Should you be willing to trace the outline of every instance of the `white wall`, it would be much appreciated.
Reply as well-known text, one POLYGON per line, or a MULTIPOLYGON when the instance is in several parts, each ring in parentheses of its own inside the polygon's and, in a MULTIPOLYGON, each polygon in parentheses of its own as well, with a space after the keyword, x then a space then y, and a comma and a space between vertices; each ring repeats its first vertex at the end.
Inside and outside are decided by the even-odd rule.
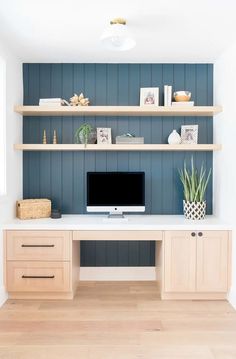
MULTIPOLYGON (((16 200, 22 197, 22 154, 13 150, 13 143, 22 142, 22 122, 21 117, 13 112, 13 108, 15 104, 22 104, 22 65, 19 59, 9 52, 7 48, 0 39, 0 56, 6 63, 6 140, 6 166, 7 176, 6 180, 7 186, 7 195, 3 197, 0 197, 0 227, 3 222, 14 217, 15 215, 15 204, 16 200)), ((6 294, 3 279, 3 248, 2 231, 0 231, 0 305, 6 300, 6 294)))
POLYGON ((224 219, 228 221, 234 226, 233 237, 233 254, 232 261, 233 265, 232 272, 232 287, 229 299, 236 309, 236 43, 222 54, 215 63, 214 74, 215 104, 219 104, 223 106, 223 110, 222 114, 218 115, 214 121, 214 141, 217 143, 222 143, 223 147, 222 151, 214 154, 214 213, 224 219))

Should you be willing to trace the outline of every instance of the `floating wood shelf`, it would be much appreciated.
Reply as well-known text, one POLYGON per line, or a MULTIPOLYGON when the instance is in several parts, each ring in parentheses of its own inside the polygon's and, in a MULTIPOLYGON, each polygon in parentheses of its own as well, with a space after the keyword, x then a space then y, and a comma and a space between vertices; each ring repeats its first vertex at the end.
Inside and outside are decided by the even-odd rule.
POLYGON ((223 111, 221 106, 194 106, 178 107, 150 106, 141 107, 139 106, 91 106, 83 107, 61 106, 56 107, 36 106, 15 106, 14 111, 21 114, 25 116, 213 116, 223 111))
POLYGON ((158 144, 114 144, 106 145, 88 144, 86 147, 82 144, 35 144, 15 144, 14 147, 16 150, 29 151, 215 151, 221 149, 221 145, 217 144, 190 144, 192 145, 184 144, 180 145, 158 144))

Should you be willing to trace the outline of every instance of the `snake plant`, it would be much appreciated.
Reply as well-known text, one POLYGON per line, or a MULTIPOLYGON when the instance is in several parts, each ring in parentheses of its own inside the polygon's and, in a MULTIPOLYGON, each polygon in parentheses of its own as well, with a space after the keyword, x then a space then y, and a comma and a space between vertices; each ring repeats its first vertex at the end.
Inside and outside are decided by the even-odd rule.
POLYGON ((194 202, 203 202, 205 198, 205 194, 206 190, 211 174, 211 168, 207 173, 206 169, 203 164, 201 165, 200 172, 195 168, 193 158, 192 156, 191 161, 191 165, 190 169, 187 169, 186 162, 184 162, 184 166, 183 169, 179 170, 179 173, 180 179, 183 185, 184 197, 185 201, 194 202))

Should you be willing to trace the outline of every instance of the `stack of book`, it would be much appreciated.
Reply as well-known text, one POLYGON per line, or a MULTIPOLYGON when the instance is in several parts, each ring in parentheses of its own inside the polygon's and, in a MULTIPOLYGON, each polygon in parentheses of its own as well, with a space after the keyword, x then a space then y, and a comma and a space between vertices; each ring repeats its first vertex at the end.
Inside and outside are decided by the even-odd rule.
POLYGON ((193 106, 194 106, 194 101, 180 101, 178 102, 172 102, 172 106, 177 107, 193 106))
POLYGON ((61 106, 65 103, 64 102, 61 98, 42 98, 44 99, 39 99, 39 106, 51 106, 49 107, 61 106))
POLYGON ((164 87, 164 106, 171 106, 172 100, 172 86, 166 85, 164 87))

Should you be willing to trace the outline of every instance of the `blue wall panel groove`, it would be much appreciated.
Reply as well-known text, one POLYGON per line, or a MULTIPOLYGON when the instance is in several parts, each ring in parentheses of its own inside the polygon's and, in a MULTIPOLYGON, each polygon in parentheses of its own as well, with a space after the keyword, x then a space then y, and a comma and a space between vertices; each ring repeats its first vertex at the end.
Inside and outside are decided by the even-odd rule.
MULTIPOLYGON (((102 152, 24 152, 23 161, 24 176, 23 183, 24 198, 41 197, 51 197, 54 207, 61 207, 63 213, 86 213, 86 171, 146 171, 146 213, 159 214, 182 214, 182 188, 178 176, 177 169, 181 167, 185 159, 189 160, 193 156, 198 166, 204 161, 208 168, 212 167, 212 153, 204 152, 124 152, 120 153, 102 152)), ((160 95, 160 105, 163 105, 163 89, 165 84, 172 85, 174 90, 186 89, 192 91, 192 97, 196 105, 213 105, 213 65, 209 64, 23 64, 24 100, 24 105, 37 105, 40 97, 60 97, 68 99, 74 94, 82 92, 89 97, 92 105, 139 105, 139 87, 159 87, 160 95)), ((88 122, 97 127, 111 127, 113 142, 116 135, 128 132, 145 137, 145 143, 166 143, 169 133, 174 129, 180 130, 181 124, 199 124, 199 143, 213 143, 213 118, 183 117, 92 117, 25 117, 23 123, 23 135, 24 143, 42 143, 43 129, 47 130, 48 141, 52 143, 53 129, 57 131, 59 143, 73 143, 75 130, 84 122, 88 122)), ((81 243, 81 265, 86 266, 143 266, 154 265, 154 255, 155 247, 154 242, 119 242, 115 241, 103 242, 91 242, 81 243)), ((212 213, 212 180, 207 190, 208 214, 212 213)))

